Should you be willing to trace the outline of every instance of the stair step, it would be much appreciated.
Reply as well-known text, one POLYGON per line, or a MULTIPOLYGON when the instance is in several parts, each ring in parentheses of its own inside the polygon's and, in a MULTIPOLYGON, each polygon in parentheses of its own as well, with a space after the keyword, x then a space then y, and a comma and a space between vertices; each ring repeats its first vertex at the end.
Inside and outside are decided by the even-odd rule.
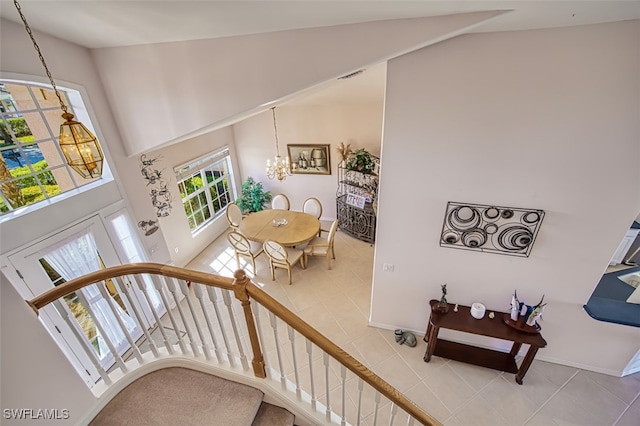
POLYGON ((284 408, 278 407, 263 401, 251 426, 294 426, 294 415, 284 408))
POLYGON ((91 422, 90 426, 115 425, 190 425, 199 426, 208 425, 243 426, 250 425, 258 412, 264 395, 260 390, 204 373, 184 368, 166 368, 143 376, 129 385, 113 398, 91 422))

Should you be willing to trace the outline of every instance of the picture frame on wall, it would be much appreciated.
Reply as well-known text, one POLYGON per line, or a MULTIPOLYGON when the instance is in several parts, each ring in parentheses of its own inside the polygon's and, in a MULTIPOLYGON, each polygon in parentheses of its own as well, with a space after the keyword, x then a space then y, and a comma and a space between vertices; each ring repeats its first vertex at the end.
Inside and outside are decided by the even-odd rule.
POLYGON ((290 163, 290 170, 292 174, 314 174, 331 175, 330 148, 330 144, 288 144, 287 146, 290 163))

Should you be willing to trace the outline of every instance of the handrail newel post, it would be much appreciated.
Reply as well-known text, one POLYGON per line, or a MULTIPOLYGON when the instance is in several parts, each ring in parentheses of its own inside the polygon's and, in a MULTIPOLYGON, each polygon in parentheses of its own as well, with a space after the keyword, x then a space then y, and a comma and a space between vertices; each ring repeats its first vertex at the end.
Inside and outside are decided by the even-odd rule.
POLYGON ((234 273, 233 289, 235 297, 241 302, 252 349, 253 356, 252 363, 255 377, 266 378, 266 373, 264 360, 260 345, 254 317, 251 308, 249 295, 247 291, 247 286, 250 282, 244 270, 240 269, 234 273))

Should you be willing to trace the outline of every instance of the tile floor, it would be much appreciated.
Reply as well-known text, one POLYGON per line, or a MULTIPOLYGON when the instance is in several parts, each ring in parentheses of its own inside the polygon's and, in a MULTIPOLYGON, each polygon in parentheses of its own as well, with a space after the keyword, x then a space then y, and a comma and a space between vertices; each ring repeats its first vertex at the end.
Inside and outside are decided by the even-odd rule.
MULTIPOLYGON (((311 257, 306 270, 296 266, 293 271, 293 284, 288 286, 286 270, 276 270, 276 280, 272 281, 265 255, 257 259, 257 275, 252 273, 251 264, 241 258, 241 266, 271 295, 398 389, 445 425, 521 425, 536 426, 593 425, 640 426, 640 373, 620 378, 535 360, 521 387, 514 382, 514 375, 434 357, 430 363, 424 363, 422 359, 426 346, 419 334, 417 346, 413 348, 397 344, 391 331, 368 326, 373 266, 374 247, 338 231, 335 242, 336 254, 332 270, 327 270, 324 257, 311 257)), ((223 234, 189 264, 188 268, 231 276, 237 266, 234 254, 223 234)))

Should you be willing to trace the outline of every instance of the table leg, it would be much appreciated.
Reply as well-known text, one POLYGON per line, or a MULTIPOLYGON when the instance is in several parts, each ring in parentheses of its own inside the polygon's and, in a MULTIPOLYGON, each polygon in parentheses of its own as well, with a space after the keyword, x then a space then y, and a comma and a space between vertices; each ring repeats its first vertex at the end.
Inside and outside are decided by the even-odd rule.
POLYGON ((522 345, 522 343, 518 342, 514 342, 514 343, 510 352, 511 357, 515 357, 518 353, 522 345))
POLYGON ((524 377, 528 370, 538 350, 538 347, 531 345, 525 356, 523 361, 516 375, 515 379, 518 384, 522 385, 524 377))
POLYGON ((428 330, 429 331, 428 336, 427 351, 426 349, 425 355, 423 359, 425 362, 429 362, 435 350, 436 343, 439 330, 439 327, 433 326, 430 322, 428 330))
POLYGON ((424 341, 428 343, 429 336, 432 328, 432 325, 430 321, 429 320, 428 324, 424 339, 424 341))

